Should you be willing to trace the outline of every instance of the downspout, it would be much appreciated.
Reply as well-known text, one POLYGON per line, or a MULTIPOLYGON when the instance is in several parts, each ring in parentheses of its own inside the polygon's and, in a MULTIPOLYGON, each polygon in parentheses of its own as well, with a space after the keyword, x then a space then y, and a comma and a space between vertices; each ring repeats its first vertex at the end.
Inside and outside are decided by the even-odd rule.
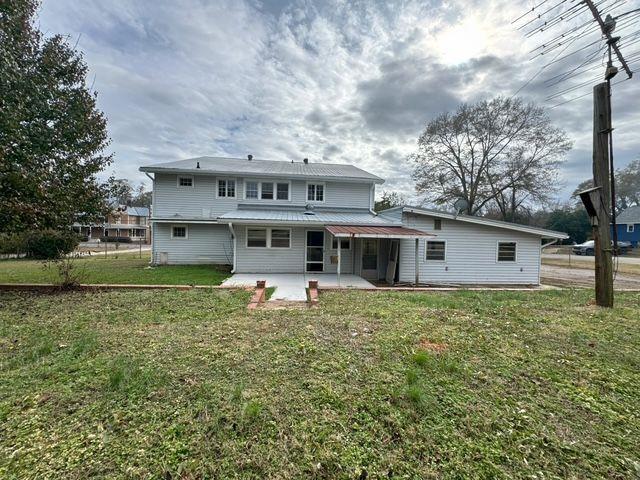
POLYGON ((374 208, 375 204, 375 183, 372 183, 370 189, 370 204, 369 209, 370 213, 371 213, 376 216, 379 215, 375 212, 374 208))
POLYGON ((152 220, 152 210, 155 204, 155 180, 148 172, 144 172, 147 177, 152 181, 152 200, 149 213, 149 238, 152 247, 151 264, 154 265, 156 264, 155 248, 155 241, 154 223, 152 220))
POLYGON ((236 250, 237 252, 236 245, 236 240, 237 240, 235 232, 232 224, 231 221, 228 225, 233 241, 233 263, 231 273, 235 273, 236 269, 236 250))

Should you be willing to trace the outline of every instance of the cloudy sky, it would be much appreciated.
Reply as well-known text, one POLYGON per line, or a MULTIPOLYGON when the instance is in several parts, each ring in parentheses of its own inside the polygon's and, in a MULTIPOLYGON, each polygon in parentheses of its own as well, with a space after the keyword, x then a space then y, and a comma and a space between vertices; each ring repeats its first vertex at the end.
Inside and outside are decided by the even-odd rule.
MULTIPOLYGON (((453 110, 462 102, 514 94, 550 107, 586 93, 582 98, 548 110, 554 122, 568 132, 575 144, 563 169, 563 197, 591 173, 591 86, 579 86, 600 74, 599 34, 584 22, 591 19, 586 11, 558 26, 527 39, 527 32, 538 25, 532 14, 513 24, 513 20, 545 0, 476 0, 375 2, 248 0, 43 0, 39 22, 45 34, 64 33, 83 51, 90 70, 90 82, 99 95, 99 106, 107 115, 115 160, 112 171, 137 183, 147 180, 137 169, 140 165, 204 155, 245 157, 249 152, 257 158, 353 163, 387 179, 386 189, 399 191, 410 197, 413 193, 407 156, 428 121, 441 112, 453 110), (582 38, 566 43, 531 61, 530 50, 575 26, 582 38), (595 60, 576 70, 580 75, 550 88, 550 77, 579 66, 584 60, 595 60), (547 97, 573 86, 577 88, 554 98, 547 97), (556 62, 541 71, 543 64, 556 58, 556 62), (563 56, 583 46, 576 55, 563 56)), ((616 163, 621 167, 640 155, 640 78, 615 85, 614 108, 616 163)), ((619 22, 623 49, 633 60, 630 65, 640 67, 640 59, 631 55, 640 50, 640 44, 635 44, 638 15, 629 15, 619 22)), ((640 7, 640 0, 599 0, 616 15, 640 7)), ((576 0, 568 0, 545 17, 552 19, 576 0)), ((537 13, 562 1, 548 0, 537 13)))

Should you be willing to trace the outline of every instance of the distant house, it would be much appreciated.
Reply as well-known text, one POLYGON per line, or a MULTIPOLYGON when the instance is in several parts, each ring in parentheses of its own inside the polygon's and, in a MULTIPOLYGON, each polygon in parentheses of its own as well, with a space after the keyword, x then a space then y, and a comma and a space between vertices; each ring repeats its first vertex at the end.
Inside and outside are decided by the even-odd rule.
POLYGON ((89 240, 95 240, 104 237, 113 237, 128 238, 136 242, 141 240, 145 243, 149 243, 151 239, 150 222, 150 213, 149 208, 143 207, 134 207, 122 205, 118 207, 111 213, 107 217, 103 223, 99 223, 88 225, 74 224, 73 227, 80 235, 84 236, 89 240))
POLYGON ((626 241, 631 243, 635 247, 640 246, 640 206, 632 206, 623 211, 616 219, 618 238, 619 241, 626 241))
POLYGON ((352 165, 255 160, 250 155, 247 159, 205 157, 145 166, 140 170, 153 175, 153 226, 152 263, 159 264, 227 263, 234 273, 336 273, 355 274, 372 281, 445 284, 539 284, 542 239, 565 239, 566 234, 543 229, 463 215, 455 215, 414 207, 399 207, 376 214, 373 210, 376 186, 385 180, 352 165))

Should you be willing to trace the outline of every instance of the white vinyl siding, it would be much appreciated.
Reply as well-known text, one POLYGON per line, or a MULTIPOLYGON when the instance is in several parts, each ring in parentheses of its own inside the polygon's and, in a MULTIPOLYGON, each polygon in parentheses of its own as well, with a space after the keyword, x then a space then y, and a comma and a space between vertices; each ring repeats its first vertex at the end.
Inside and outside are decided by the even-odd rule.
POLYGON ((153 223, 153 232, 152 261, 157 264, 161 262, 161 254, 165 254, 168 264, 231 264, 233 259, 233 244, 229 229, 226 225, 188 224, 188 238, 179 240, 171 238, 172 225, 167 223, 153 223))
MULTIPOLYGON (((452 220, 442 220, 442 230, 434 232, 433 216, 404 213, 403 218, 405 226, 436 234, 439 241, 446 241, 446 262, 426 261, 426 241, 419 242, 419 265, 420 281, 424 283, 441 284, 520 284, 533 285, 539 283, 540 254, 541 240, 539 236, 522 232, 512 231, 490 226, 473 224, 452 220), (517 258, 515 262, 496 262, 498 241, 517 242, 517 258)), ((415 253, 415 240, 402 240, 400 246, 400 256, 399 263, 400 281, 412 283, 414 279, 415 253)))
POLYGON ((277 230, 290 230, 289 238, 290 248, 247 248, 246 244, 247 228, 243 227, 236 228, 237 240, 236 272, 241 273, 304 273, 305 251, 305 228, 299 227, 288 228, 278 227, 255 227, 258 228, 277 230))

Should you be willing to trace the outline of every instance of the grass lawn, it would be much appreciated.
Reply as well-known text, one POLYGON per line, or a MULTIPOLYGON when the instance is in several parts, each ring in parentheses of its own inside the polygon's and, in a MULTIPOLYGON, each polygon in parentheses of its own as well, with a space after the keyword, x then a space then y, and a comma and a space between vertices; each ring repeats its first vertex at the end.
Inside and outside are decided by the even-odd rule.
MULTIPOLYGON (((100 255, 86 257, 76 260, 78 270, 81 274, 81 283, 103 284, 107 283, 124 284, 150 284, 217 285, 230 275, 227 268, 210 265, 197 265, 149 267, 150 252, 142 252, 142 258, 138 258, 138 253, 127 252, 118 254, 117 258, 113 255, 106 256, 100 255)), ((0 260, 0 283, 55 283, 59 277, 56 267, 45 268, 42 261, 19 259, 17 260, 0 260)))
POLYGON ((203 291, 119 291, 46 295, 0 293, 0 478, 363 478, 521 478, 534 479, 634 478, 640 471, 640 293, 618 294, 616 310, 606 311, 590 305, 591 291, 410 293, 322 293, 319 309, 246 311, 249 292, 203 291))

